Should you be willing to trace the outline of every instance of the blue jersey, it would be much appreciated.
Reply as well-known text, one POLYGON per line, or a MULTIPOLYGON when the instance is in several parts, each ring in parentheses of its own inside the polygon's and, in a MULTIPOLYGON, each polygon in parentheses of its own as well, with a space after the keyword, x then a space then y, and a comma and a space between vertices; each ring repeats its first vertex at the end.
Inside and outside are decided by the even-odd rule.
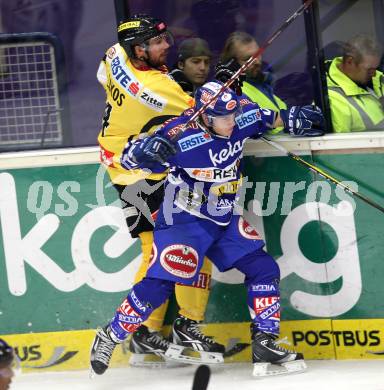
MULTIPOLYGON (((246 99, 241 99, 241 110, 235 119, 236 124, 230 137, 228 138, 215 135, 206 131, 204 126, 197 121, 188 126, 178 138, 176 142, 178 153, 168 160, 169 169, 165 190, 165 196, 162 211, 167 221, 167 209, 175 213, 175 206, 188 214, 213 221, 217 224, 225 226, 230 222, 237 197, 236 196, 241 183, 241 166, 244 144, 247 139, 260 137, 273 127, 276 115, 273 111, 263 109, 246 99)), ((183 128, 195 111, 191 109, 184 112, 182 116, 174 118, 166 122, 156 133, 170 139, 177 133, 180 128, 183 128)), ((127 144, 122 157, 122 165, 130 169, 135 168, 146 168, 133 162, 129 157, 130 151, 142 141, 138 140, 127 144)), ((164 169, 164 165, 158 164, 158 166, 152 166, 151 170, 156 172, 164 169)))

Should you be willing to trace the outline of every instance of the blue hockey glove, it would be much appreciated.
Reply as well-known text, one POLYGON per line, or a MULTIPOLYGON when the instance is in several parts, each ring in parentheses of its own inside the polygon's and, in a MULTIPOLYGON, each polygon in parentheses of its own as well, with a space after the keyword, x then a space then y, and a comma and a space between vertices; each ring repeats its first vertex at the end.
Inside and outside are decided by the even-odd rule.
POLYGON ((305 106, 293 106, 285 110, 281 110, 280 113, 281 118, 284 124, 284 132, 297 136, 320 136, 324 135, 324 118, 322 113, 319 107, 310 105, 305 106))
POLYGON ((164 137, 159 135, 155 135, 145 138, 142 143, 132 150, 132 156, 136 163, 146 165, 151 165, 157 162, 163 164, 171 157, 177 153, 177 150, 175 146, 171 141, 164 137))

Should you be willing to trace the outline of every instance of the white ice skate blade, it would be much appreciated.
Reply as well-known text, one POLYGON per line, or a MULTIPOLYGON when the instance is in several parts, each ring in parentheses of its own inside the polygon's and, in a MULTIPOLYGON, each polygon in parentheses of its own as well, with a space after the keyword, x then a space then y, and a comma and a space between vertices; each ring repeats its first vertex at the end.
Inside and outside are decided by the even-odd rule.
POLYGON ((296 360, 280 364, 262 363, 253 363, 253 377, 260 377, 280 375, 285 375, 289 374, 302 372, 306 370, 307 366, 304 360, 296 360))
POLYGON ((147 354, 131 353, 131 355, 129 361, 130 366, 137 367, 153 367, 155 368, 160 367, 158 368, 165 366, 165 360, 163 359, 159 356, 152 354, 147 354))
POLYGON ((131 353, 131 358, 130 356, 129 362, 130 366, 136 367, 157 368, 164 368, 181 367, 185 365, 185 363, 174 361, 165 360, 163 357, 153 354, 145 354, 131 353))
POLYGON ((224 362, 224 356, 220 353, 216 353, 204 351, 196 351, 190 348, 179 345, 173 345, 175 344, 169 346, 165 354, 165 358, 168 359, 187 363, 188 364, 218 364, 224 362), (196 356, 198 353, 199 357, 196 356))
POLYGON ((95 378, 96 374, 94 370, 93 371, 92 366, 89 371, 89 379, 93 380, 95 378))

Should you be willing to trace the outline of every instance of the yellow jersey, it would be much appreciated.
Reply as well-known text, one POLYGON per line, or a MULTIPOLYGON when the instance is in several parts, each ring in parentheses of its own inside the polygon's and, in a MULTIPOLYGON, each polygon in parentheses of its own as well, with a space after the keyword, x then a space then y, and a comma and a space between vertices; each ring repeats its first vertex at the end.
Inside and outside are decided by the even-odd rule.
POLYGON ((151 133, 167 119, 179 115, 185 110, 193 106, 194 100, 172 79, 168 75, 165 67, 161 70, 148 67, 137 68, 133 65, 123 49, 119 44, 115 44, 106 53, 100 64, 97 74, 98 81, 103 85, 106 93, 106 107, 98 140, 100 147, 100 160, 106 166, 112 182, 116 184, 125 185, 131 184, 145 177, 154 180, 163 178, 166 174, 148 174, 140 170, 134 170, 128 171, 120 166, 120 157, 127 142, 140 136, 144 136, 151 133))

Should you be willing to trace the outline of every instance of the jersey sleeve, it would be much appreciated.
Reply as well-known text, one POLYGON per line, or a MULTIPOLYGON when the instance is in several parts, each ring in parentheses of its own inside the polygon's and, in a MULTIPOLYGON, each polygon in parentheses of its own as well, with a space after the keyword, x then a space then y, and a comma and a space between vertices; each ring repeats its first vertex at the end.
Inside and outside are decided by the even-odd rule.
MULTIPOLYGON (((150 169, 153 173, 157 173, 164 172, 170 165, 174 164, 174 159, 172 156, 168 162, 163 164, 159 163, 141 164, 136 162, 133 156, 135 149, 142 147, 143 142, 148 138, 148 136, 146 137, 139 138, 127 142, 123 150, 120 160, 121 165, 127 170, 136 169, 150 169)), ((171 139, 172 130, 176 129, 177 125, 173 122, 176 122, 172 119, 167 121, 160 127, 153 132, 149 137, 156 135, 160 135, 169 140, 171 139)))
POLYGON ((244 131, 247 137, 254 138, 259 138, 265 133, 271 130, 275 121, 277 116, 277 112, 267 109, 262 108, 255 103, 251 103, 251 102, 242 107, 242 113, 236 117, 235 121, 239 130, 244 131))
POLYGON ((107 80, 107 73, 106 66, 104 58, 100 63, 97 72, 97 80, 102 84, 104 88, 106 88, 107 80))

